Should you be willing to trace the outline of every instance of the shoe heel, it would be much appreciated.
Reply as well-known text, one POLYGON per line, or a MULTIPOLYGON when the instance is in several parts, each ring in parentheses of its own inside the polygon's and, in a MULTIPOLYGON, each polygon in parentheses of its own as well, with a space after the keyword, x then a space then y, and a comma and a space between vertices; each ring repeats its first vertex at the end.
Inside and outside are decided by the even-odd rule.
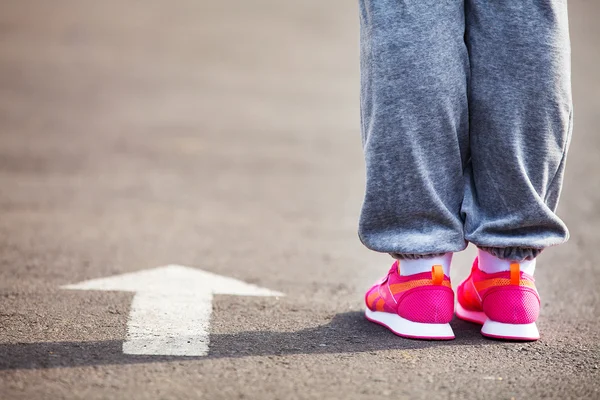
POLYGON ((483 325, 481 331, 482 335, 492 338, 522 341, 534 341, 540 338, 539 332, 535 322, 524 324, 512 324, 499 322, 488 319, 483 325))
POLYGON ((405 294, 398 303, 398 313, 401 317, 411 321, 427 324, 447 324, 452 320, 454 313, 454 294, 452 289, 446 287, 430 286, 413 289, 405 294))

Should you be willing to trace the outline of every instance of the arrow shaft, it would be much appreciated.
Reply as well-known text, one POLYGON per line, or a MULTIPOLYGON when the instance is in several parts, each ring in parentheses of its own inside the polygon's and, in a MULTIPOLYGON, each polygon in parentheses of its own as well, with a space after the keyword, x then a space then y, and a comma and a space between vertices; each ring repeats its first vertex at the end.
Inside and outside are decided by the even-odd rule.
POLYGON ((213 295, 209 292, 200 292, 191 294, 138 292, 134 295, 129 317, 127 338, 123 345, 124 354, 147 355, 202 356, 208 355, 209 343, 209 330, 213 295))

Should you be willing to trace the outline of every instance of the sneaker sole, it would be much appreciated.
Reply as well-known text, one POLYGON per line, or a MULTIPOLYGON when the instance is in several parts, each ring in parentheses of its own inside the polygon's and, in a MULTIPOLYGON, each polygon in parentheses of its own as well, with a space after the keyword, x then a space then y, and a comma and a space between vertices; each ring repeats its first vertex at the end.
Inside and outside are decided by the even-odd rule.
POLYGON ((539 332, 535 322, 528 324, 512 324, 502 323, 489 319, 484 312, 466 310, 458 302, 456 309, 456 316, 460 319, 482 325, 481 333, 482 335, 490 338, 523 341, 534 341, 540 338, 539 332))
POLYGON ((414 322, 403 318, 398 315, 385 312, 372 311, 366 307, 365 316, 369 321, 376 323, 385 327, 395 334, 402 337, 413 339, 436 340, 449 340, 456 339, 450 324, 431 324, 414 322))

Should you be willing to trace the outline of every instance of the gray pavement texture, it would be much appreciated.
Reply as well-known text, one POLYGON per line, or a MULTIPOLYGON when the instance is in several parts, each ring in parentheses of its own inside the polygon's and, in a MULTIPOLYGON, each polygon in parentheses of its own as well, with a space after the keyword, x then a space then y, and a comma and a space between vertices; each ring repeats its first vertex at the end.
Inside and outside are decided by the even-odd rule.
MULTIPOLYGON (((364 183, 358 119, 358 25, 356 5, 342 0, 165 1, 7 0, 0 7, 0 399, 248 399, 374 399, 477 399, 600 398, 600 134, 600 45, 600 1, 570 0, 576 122, 560 214, 571 228, 572 241, 542 254, 536 275, 544 305, 539 323, 543 339, 534 343, 509 343, 482 339, 475 325, 453 320, 457 340, 444 343, 404 340, 364 320, 361 313, 363 291, 389 267, 389 257, 368 252, 357 241, 356 224, 364 183), (61 285, 169 264, 179 263, 254 283, 287 294, 279 298, 216 296, 212 318, 210 354, 206 357, 127 356, 121 352, 132 293, 60 290, 61 285)), ((472 250, 458 256, 452 273, 455 283, 467 273, 472 250)))

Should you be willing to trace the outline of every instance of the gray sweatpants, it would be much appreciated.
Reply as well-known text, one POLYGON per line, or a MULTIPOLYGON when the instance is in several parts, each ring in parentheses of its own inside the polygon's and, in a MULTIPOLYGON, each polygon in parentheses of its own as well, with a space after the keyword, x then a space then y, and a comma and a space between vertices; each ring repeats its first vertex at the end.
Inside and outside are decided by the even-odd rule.
POLYGON ((560 192, 572 125, 572 102, 570 82, 570 51, 566 0, 360 0, 361 40, 361 121, 367 172, 366 193, 359 226, 359 237, 368 248, 403 258, 459 251, 470 242, 499 257, 517 261, 534 258, 544 248, 564 242, 568 237, 568 229, 555 213, 560 192))

